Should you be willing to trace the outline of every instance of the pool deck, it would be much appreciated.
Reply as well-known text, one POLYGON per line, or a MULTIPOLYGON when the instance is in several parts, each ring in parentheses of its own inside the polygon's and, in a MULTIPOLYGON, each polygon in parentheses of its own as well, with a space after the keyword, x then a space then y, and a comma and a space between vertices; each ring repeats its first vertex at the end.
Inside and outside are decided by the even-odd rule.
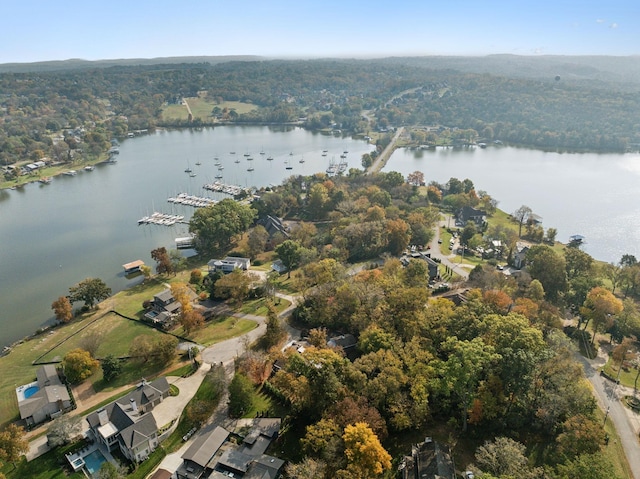
POLYGON ((38 383, 39 382, 35 381, 28 384, 22 385, 17 387, 15 391, 16 391, 16 395, 19 403, 20 402, 21 402, 28 398, 26 397, 25 396, 25 391, 31 387, 38 387, 38 383))

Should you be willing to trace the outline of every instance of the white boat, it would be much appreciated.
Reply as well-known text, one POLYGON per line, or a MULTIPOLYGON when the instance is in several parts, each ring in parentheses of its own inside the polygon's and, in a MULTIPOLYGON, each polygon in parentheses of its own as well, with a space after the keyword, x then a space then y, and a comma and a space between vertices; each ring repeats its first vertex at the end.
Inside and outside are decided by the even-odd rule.
POLYGON ((267 159, 268 161, 272 161, 275 159, 271 156, 268 156, 267 159))
POLYGON ((92 171, 96 168, 92 165, 89 165, 84 167, 84 170, 88 171, 92 171))
POLYGON ((71 170, 64 172, 63 175, 70 176, 75 176, 77 175, 77 171, 75 170, 71 170))
POLYGON ((234 160, 234 163, 240 163, 240 161, 241 160, 238 159, 234 160))
POLYGON ((254 168, 250 166, 250 167, 246 170, 250 172, 254 171, 254 168))

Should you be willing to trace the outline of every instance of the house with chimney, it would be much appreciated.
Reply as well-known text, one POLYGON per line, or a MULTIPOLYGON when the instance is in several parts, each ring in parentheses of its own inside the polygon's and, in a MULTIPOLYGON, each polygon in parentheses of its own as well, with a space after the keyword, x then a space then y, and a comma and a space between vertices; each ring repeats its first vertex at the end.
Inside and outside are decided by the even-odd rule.
POLYGON ((158 404, 169 395, 169 385, 166 378, 162 377, 150 383, 144 380, 130 393, 87 416, 86 420, 89 424, 89 435, 97 443, 100 448, 104 448, 109 452, 119 449, 124 456, 135 463, 143 461, 157 448, 159 441, 158 426, 151 411, 158 404))

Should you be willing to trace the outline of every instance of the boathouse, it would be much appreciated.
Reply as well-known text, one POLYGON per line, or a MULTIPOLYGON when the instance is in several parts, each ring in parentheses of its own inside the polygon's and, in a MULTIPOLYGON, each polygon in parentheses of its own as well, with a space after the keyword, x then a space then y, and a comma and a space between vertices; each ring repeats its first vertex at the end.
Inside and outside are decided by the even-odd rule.
POLYGON ((125 274, 129 274, 133 273, 138 272, 140 271, 142 266, 144 266, 145 263, 141 260, 137 260, 132 262, 124 264, 123 266, 125 274))

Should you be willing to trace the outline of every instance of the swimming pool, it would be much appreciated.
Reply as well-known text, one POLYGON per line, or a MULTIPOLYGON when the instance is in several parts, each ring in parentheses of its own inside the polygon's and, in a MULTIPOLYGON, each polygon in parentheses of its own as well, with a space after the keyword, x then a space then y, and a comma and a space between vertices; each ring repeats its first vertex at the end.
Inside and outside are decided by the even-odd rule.
POLYGON ((23 391, 24 397, 26 399, 30 397, 39 391, 39 386, 31 386, 29 387, 23 391))
POLYGON ((98 450, 96 450, 91 453, 83 458, 85 463, 85 465, 90 474, 94 475, 93 474, 99 471, 101 466, 106 460, 105 456, 98 450))

